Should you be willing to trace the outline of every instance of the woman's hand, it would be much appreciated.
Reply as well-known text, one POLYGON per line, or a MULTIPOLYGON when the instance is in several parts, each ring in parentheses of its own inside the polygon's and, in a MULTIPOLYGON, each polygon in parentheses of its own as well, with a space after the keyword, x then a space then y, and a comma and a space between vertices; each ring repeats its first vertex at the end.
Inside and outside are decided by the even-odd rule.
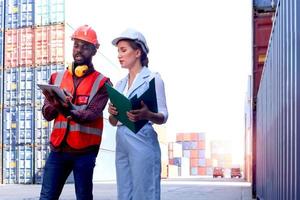
POLYGON ((140 120, 149 120, 149 116, 151 112, 148 108, 146 104, 142 101, 141 102, 142 107, 140 109, 132 110, 128 112, 127 113, 128 119, 133 122, 136 122, 140 120))
POLYGON ((109 114, 114 115, 112 116, 116 116, 118 113, 117 108, 116 110, 116 106, 115 108, 112 103, 109 102, 108 105, 108 110, 109 114))
POLYGON ((113 104, 109 102, 108 105, 108 112, 110 115, 109 117, 109 121, 112 126, 116 126, 118 121, 114 116, 116 116, 118 113, 116 107, 113 106, 113 104))

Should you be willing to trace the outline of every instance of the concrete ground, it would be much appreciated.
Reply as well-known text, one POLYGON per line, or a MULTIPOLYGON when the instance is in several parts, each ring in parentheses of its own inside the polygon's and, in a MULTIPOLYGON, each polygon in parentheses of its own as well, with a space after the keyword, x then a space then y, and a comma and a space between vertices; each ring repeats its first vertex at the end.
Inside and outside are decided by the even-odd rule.
MULTIPOLYGON (((200 179, 171 179, 167 180, 162 180, 161 189, 161 200, 230 200, 251 200, 251 184, 246 182, 226 179, 200 179)), ((0 185, 0 200, 38 200, 41 185, 0 185)), ((115 182, 102 182, 94 184, 94 200, 115 200, 117 199, 115 182)), ((66 184, 59 200, 75 200, 74 184, 66 184)))

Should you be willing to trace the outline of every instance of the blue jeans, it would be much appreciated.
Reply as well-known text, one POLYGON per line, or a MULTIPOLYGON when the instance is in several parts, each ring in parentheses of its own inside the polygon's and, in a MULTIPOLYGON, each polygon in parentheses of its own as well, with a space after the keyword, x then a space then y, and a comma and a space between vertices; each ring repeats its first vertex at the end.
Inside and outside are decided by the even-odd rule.
POLYGON ((93 177, 93 172, 97 155, 97 152, 92 152, 77 154, 73 153, 59 152, 51 152, 48 158, 44 169, 44 173, 42 187, 40 196, 40 200, 58 200, 61 193, 66 180, 71 172, 72 170, 74 176, 75 188, 76 196, 77 200, 92 200, 93 198, 92 189, 93 191, 93 185, 92 181, 93 177))

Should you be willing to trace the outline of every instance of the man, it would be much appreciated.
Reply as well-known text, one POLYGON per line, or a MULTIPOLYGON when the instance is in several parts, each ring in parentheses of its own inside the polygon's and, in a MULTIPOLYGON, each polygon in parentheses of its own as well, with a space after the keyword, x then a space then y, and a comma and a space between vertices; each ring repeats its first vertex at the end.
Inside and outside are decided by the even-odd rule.
POLYGON ((108 100, 108 95, 104 85, 105 82, 111 83, 108 79, 94 69, 92 62, 92 58, 96 53, 99 46, 96 33, 91 27, 85 25, 78 28, 71 37, 74 42, 73 49, 73 63, 65 71, 52 74, 50 80, 50 84, 58 85, 67 93, 67 98, 65 102, 60 101, 59 97, 51 94, 46 91, 42 91, 46 98, 42 110, 44 118, 48 121, 54 120, 53 129, 50 138, 50 143, 51 151, 45 166, 42 187, 40 196, 40 200, 58 200, 65 182, 71 172, 73 171, 75 185, 75 189, 77 200, 92 200, 93 196, 92 191, 93 187, 92 182, 94 166, 100 145, 103 126, 102 112, 108 100))

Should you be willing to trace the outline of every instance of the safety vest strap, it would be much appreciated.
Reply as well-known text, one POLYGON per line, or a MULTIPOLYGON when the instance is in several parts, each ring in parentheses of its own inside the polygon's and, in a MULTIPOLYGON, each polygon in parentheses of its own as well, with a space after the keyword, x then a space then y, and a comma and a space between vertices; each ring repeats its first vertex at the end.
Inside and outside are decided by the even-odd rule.
POLYGON ((94 82, 91 90, 89 99, 87 104, 85 105, 79 105, 81 106, 76 105, 72 106, 77 110, 85 110, 93 98, 96 94, 98 90, 100 82, 106 77, 101 74, 99 74, 94 82))
POLYGON ((60 86, 64 75, 64 71, 60 71, 56 73, 58 74, 57 75, 55 79, 54 84, 60 86))
MULTIPOLYGON (((77 131, 83 133, 95 135, 100 136, 102 135, 102 129, 89 127, 87 126, 76 124, 70 124, 69 130, 70 132, 75 131, 77 131)), ((54 127, 53 125, 53 130, 58 129, 66 129, 67 127, 67 122, 55 122, 54 127)))

